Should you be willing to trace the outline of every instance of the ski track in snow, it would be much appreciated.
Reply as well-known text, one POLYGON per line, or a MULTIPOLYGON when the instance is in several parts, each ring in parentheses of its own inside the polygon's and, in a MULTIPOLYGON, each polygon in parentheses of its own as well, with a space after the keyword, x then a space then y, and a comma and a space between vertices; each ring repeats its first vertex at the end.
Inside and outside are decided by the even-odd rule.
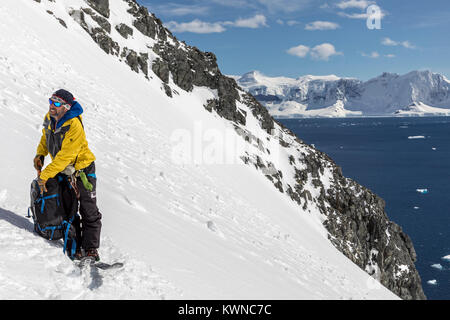
POLYGON ((2 259, 0 263, 0 296, 10 299, 131 299, 172 299, 182 297, 184 293, 151 269, 146 263, 120 252, 109 238, 102 237, 102 247, 100 251, 102 260, 108 262, 124 262, 124 268, 112 270, 103 270, 92 267, 88 267, 82 270, 62 254, 62 240, 50 242, 38 236, 32 232, 32 225, 30 221, 6 210, 0 209, 0 246, 2 250, 2 259))

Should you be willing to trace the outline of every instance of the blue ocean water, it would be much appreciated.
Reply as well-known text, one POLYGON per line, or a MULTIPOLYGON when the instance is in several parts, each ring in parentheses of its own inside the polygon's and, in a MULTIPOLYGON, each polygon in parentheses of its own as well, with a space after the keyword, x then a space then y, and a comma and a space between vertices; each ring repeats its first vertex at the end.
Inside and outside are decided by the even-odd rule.
POLYGON ((422 285, 428 299, 450 299, 450 261, 442 258, 450 254, 450 117, 412 117, 410 118, 357 118, 335 119, 283 119, 278 121, 294 132, 300 139, 326 153, 342 168, 344 175, 367 187, 386 201, 386 211, 390 219, 400 225, 413 241, 418 257, 416 265, 422 280, 422 285), (416 189, 427 189, 427 192, 420 193, 416 189), (436 284, 427 283, 431 280, 436 280, 436 284))

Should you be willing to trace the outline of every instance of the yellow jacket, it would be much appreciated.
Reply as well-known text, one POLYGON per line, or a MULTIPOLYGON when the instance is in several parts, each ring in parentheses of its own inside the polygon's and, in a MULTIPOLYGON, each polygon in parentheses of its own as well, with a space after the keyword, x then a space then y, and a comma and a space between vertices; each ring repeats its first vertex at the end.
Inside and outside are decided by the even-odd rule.
POLYGON ((83 111, 80 105, 77 102, 63 117, 58 123, 47 114, 44 119, 44 127, 42 131, 42 136, 36 154, 44 157, 50 154, 52 161, 41 173, 40 178, 45 181, 54 177, 69 165, 73 165, 77 171, 86 168, 96 159, 93 153, 90 151, 82 123, 81 114, 83 111))

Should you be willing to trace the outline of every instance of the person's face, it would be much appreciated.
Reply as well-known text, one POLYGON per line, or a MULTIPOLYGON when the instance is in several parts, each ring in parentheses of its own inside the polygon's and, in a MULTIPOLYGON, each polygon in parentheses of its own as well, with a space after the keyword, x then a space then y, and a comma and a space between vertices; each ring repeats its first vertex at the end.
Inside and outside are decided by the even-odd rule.
POLYGON ((66 111, 65 105, 67 104, 63 101, 54 97, 52 97, 49 101, 50 104, 49 109, 50 116, 55 118, 58 119, 64 115, 66 111))

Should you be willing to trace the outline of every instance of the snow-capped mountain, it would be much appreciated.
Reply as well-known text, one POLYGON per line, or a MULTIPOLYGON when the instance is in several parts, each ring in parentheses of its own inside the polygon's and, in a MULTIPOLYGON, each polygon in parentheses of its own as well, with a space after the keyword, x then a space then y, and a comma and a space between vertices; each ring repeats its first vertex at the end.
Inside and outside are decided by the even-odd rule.
POLYGON ((234 80, 220 73, 214 53, 203 52, 176 39, 157 17, 132 0, 6 0, 0 2, 0 136, 0 148, 6 152, 0 163, 0 299, 14 299, 286 299, 425 299, 420 278, 414 264, 416 256, 412 242, 399 226, 388 219, 382 199, 356 182, 344 177, 339 167, 326 155, 306 144, 274 120, 254 97, 240 89, 234 80), (84 109, 83 121, 91 149, 97 157, 98 203, 103 216, 101 256, 105 261, 124 260, 125 268, 105 273, 80 271, 61 253, 61 244, 51 243, 33 234, 31 222, 25 218, 29 199, 29 184, 36 174, 31 164, 40 137, 42 120, 48 109, 48 96, 61 87, 70 90, 84 109))
POLYGON ((268 77, 255 70, 237 78, 237 82, 242 88, 256 97, 261 103, 265 105, 271 114, 276 117, 318 116, 331 117, 386 115, 407 115, 404 109, 415 104, 422 104, 430 106, 435 109, 429 109, 422 111, 417 110, 409 115, 437 115, 448 114, 450 107, 450 81, 443 76, 429 71, 414 71, 404 75, 384 73, 380 76, 365 82, 351 78, 340 78, 334 75, 326 76, 304 76, 296 79, 281 77, 268 77))
POLYGON ((396 111, 395 113, 396 115, 407 116, 431 116, 429 115, 436 116, 436 115, 443 116, 449 116, 450 114, 450 109, 445 109, 432 107, 420 102, 415 102, 409 106, 406 107, 396 111))

